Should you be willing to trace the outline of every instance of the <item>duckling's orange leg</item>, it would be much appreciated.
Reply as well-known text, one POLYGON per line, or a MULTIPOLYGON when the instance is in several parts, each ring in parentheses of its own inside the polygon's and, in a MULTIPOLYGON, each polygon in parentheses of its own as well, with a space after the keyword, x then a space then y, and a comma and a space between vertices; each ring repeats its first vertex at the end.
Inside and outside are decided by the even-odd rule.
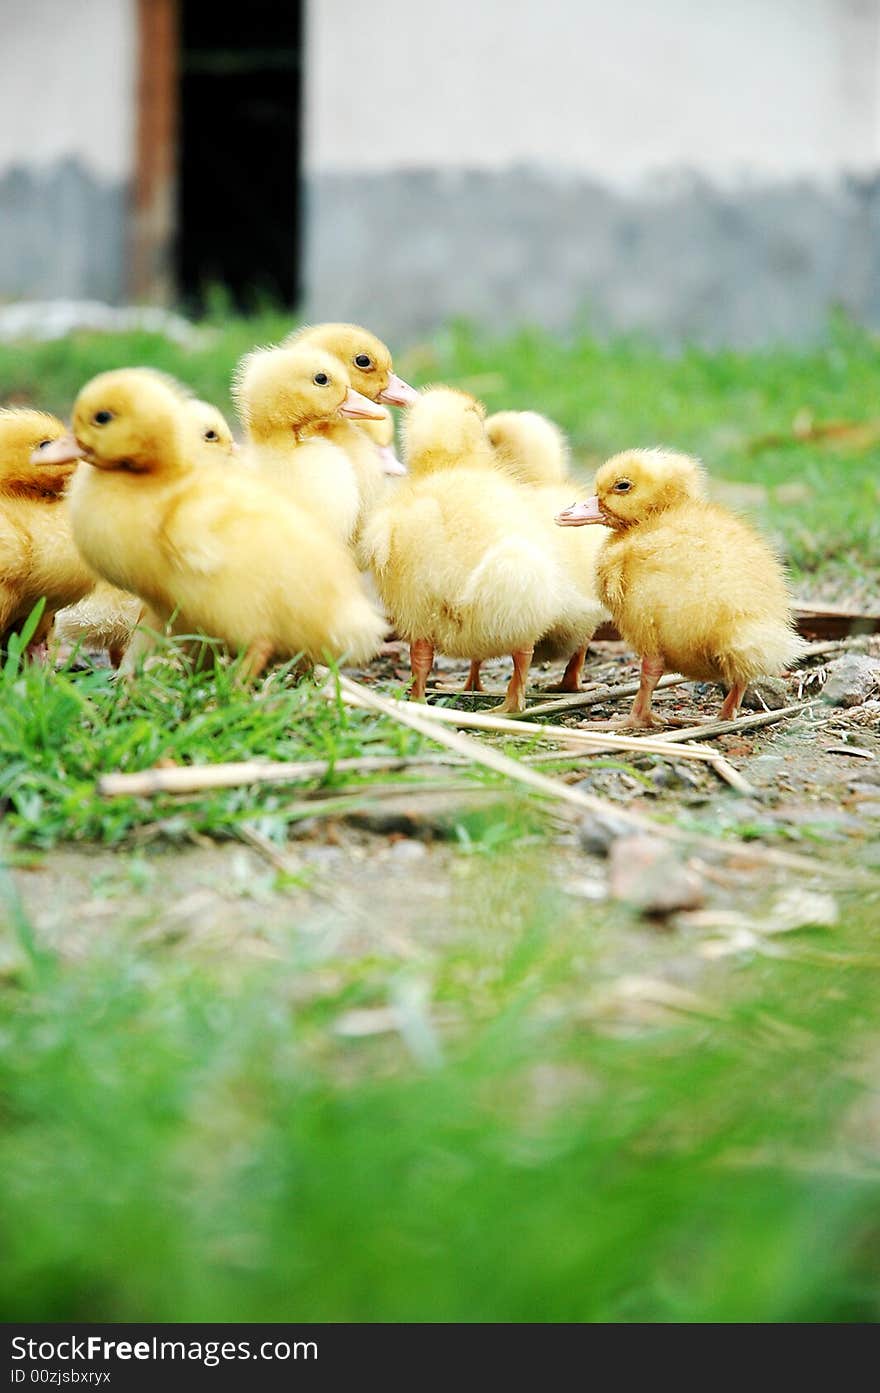
POLYGON ((736 719, 746 688, 746 683, 739 683, 731 687, 719 712, 717 719, 723 721, 736 719))
POLYGON ((485 689, 482 684, 480 676, 481 662, 477 660, 471 660, 468 676, 465 684, 463 688, 463 692, 471 692, 484 693, 485 689))
POLYGON ((525 708, 525 693, 528 674, 533 655, 533 647, 512 653, 514 669, 504 701, 500 706, 491 709, 499 713, 510 712, 522 712, 525 708))
POLYGON ((641 666, 640 685, 629 716, 625 723, 625 728, 650 728, 662 724, 661 720, 654 715, 651 709, 653 693, 664 672, 665 666, 663 658, 657 655, 649 655, 642 658, 641 666))
POLYGON ((434 654, 434 647, 428 639, 418 639, 412 641, 410 645, 410 662, 412 674, 412 684, 409 696, 411 700, 425 701, 427 680, 433 666, 434 654))
POLYGON ((251 642, 244 655, 239 673, 239 684, 245 685, 256 680, 262 673, 273 653, 274 647, 272 641, 264 638, 257 638, 251 642))
POLYGON ((586 645, 576 651, 569 660, 560 682, 547 688, 548 691, 555 692, 577 693, 583 690, 581 683, 581 677, 586 655, 586 645))

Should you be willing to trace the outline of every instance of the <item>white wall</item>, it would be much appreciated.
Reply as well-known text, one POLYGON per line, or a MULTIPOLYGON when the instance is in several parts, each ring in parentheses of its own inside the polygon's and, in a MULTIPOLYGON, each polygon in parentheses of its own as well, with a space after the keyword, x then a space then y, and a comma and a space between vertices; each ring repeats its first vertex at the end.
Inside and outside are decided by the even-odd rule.
POLYGON ((880 160, 880 0, 548 0, 322 0, 310 0, 307 9, 307 168, 312 174, 437 167, 499 168, 518 163, 571 170, 616 184, 669 168, 689 167, 724 182, 745 175, 760 177, 822 176, 844 169, 873 169, 880 160))
POLYGON ((91 172, 109 180, 127 179, 132 171, 135 112, 136 19, 135 0, 2 0, 0 7, 0 52, 3 58, 0 85, 0 174, 14 166, 45 167, 71 155, 78 158, 91 172))

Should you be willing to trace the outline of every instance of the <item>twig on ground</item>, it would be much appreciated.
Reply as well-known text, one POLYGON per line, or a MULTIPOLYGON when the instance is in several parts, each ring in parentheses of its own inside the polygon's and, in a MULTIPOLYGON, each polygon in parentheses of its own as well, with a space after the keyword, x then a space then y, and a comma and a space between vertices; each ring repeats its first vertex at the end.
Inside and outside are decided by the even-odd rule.
POLYGON ((721 735, 765 727, 811 709, 811 703, 804 702, 777 709, 739 717, 733 720, 711 722, 683 728, 663 734, 664 743, 670 744, 685 741, 711 739, 721 735))
MULTIPOLYGON (((559 712, 580 709, 635 695, 639 689, 639 680, 635 680, 616 685, 594 687, 581 693, 562 697, 537 704, 520 713, 512 713, 512 718, 521 720, 535 716, 541 716, 559 712)), ((661 678, 655 690, 659 690, 684 683, 689 680, 679 674, 670 673, 661 678)))
MULTIPOLYGON (((647 736, 629 736, 603 732, 592 733, 578 728, 549 725, 533 725, 512 720, 508 717, 419 704, 419 710, 428 721, 525 738, 541 738, 583 747, 585 753, 613 750, 634 752, 679 758, 688 758, 714 765, 719 758, 718 752, 685 745, 670 751, 666 739, 647 736)), ((388 699, 392 707, 408 711, 412 709, 412 704, 388 699)))
POLYGON ((335 771, 360 773, 389 772, 424 765, 450 765, 463 763, 440 754, 420 754, 411 756, 371 756, 330 761, 277 762, 255 761, 151 769, 137 773, 104 775, 98 782, 98 792, 103 797, 148 796, 161 793, 185 794, 257 783, 305 782, 335 771))

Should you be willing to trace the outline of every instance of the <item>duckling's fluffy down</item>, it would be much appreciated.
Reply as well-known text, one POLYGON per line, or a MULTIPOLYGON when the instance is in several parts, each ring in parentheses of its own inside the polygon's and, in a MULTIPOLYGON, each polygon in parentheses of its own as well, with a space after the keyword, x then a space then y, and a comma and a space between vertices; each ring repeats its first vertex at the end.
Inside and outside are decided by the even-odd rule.
POLYGON ((74 605, 61 610, 56 614, 53 635, 54 640, 60 644, 73 647, 78 644, 87 649, 106 650, 116 657, 120 657, 128 645, 143 608, 141 600, 136 596, 117 589, 100 580, 91 593, 74 605))
POLYGON ((531 411, 506 411, 496 413, 486 419, 485 425, 487 436, 493 447, 497 465, 513 478, 522 483, 538 485, 563 483, 569 469, 569 451, 565 437, 557 425, 541 414, 531 411))
POLYGON ((690 498, 644 525, 617 536, 600 552, 598 568, 600 593, 612 612, 623 637, 641 654, 662 654, 667 667, 696 680, 721 682, 730 687, 788 667, 805 648, 793 627, 784 572, 771 548, 750 526, 728 511, 704 499, 690 498))
POLYGON ((451 656, 489 658, 528 648, 549 628, 558 611, 560 592, 568 588, 543 524, 517 488, 488 469, 462 466, 425 477, 404 478, 391 500, 374 512, 365 529, 362 548, 372 567, 379 593, 403 638, 428 638, 436 649, 451 656))
MULTIPOLYGON (((539 413, 528 411, 504 411, 488 417, 485 423, 486 435, 492 447, 495 466, 526 489, 536 515, 550 518, 569 506, 577 491, 577 485, 566 481, 569 459, 567 440, 557 425, 539 413)), ((597 627, 609 616, 598 594, 596 568, 597 558, 606 534, 604 529, 595 528, 578 538, 569 531, 557 530, 557 546, 561 562, 571 583, 555 621, 535 647, 534 657, 538 661, 553 661, 569 657, 588 642, 597 627)))

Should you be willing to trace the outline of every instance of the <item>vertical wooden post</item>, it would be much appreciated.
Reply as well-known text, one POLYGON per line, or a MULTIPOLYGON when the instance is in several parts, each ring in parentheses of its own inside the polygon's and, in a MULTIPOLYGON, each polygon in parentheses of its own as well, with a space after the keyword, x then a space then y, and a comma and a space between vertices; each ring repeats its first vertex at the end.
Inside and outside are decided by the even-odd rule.
POLYGON ((132 299, 141 302, 168 303, 174 299, 174 245, 176 230, 176 189, 179 100, 179 0, 136 0, 138 37, 136 86, 137 90, 135 169, 130 228, 129 292, 132 299))

